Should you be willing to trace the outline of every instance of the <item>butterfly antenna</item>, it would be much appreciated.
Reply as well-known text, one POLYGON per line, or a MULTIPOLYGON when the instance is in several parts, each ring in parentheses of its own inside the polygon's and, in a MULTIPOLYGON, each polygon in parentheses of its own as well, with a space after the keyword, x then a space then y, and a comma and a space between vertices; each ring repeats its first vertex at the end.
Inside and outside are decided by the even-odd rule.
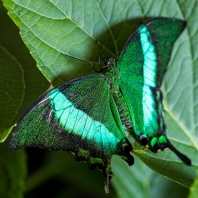
POLYGON ((99 73, 95 68, 93 65, 93 63, 89 61, 85 60, 75 57, 68 55, 67 55, 63 53, 60 54, 70 57, 74 59, 76 59, 83 62, 88 63, 90 63, 92 67, 96 73, 99 73))
POLYGON ((92 62, 89 62, 96 73, 100 73, 94 68, 96 67, 94 67, 92 62))
POLYGON ((102 52, 103 58, 105 59, 109 59, 107 58, 112 57, 116 58, 114 54, 113 56, 113 53, 109 52, 109 50, 108 49, 104 49, 104 47, 102 47, 102 45, 96 40, 97 45, 98 45, 102 52))
POLYGON ((183 161, 183 162, 188 165, 191 166, 191 161, 188 157, 181 153, 167 140, 168 142, 167 141, 168 147, 169 148, 183 161))
POLYGON ((107 53, 106 55, 105 52, 102 47, 101 45, 100 47, 100 45, 97 40, 96 42, 98 45, 102 53, 99 53, 98 56, 98 62, 101 64, 103 64, 103 62, 106 62, 104 61, 108 59, 107 53), (102 58, 101 59, 101 57, 102 57, 102 58))

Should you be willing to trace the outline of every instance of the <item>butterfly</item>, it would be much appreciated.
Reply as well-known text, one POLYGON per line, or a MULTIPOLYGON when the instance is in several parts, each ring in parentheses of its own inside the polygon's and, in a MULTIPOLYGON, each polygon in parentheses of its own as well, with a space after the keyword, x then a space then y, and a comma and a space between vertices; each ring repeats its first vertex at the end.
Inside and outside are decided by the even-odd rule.
POLYGON ((38 147, 47 149, 68 151, 74 153, 76 161, 86 161, 90 169, 98 169, 103 172, 105 180, 105 191, 108 192, 108 188, 109 182, 113 174, 111 170, 110 162, 112 155, 118 155, 130 165, 134 163, 133 155, 131 155, 133 148, 126 136, 124 128, 130 129, 140 144, 146 146, 153 152, 169 148, 178 155, 181 160, 188 165, 192 164, 188 157, 181 153, 171 144, 166 135, 166 126, 163 116, 162 93, 160 87, 170 59, 173 46, 176 40, 186 26, 186 22, 181 20, 169 18, 153 18, 141 24, 129 38, 122 50, 118 59, 110 58, 105 59, 104 63, 104 67, 100 73, 87 75, 68 81, 49 91, 39 98, 26 112, 22 117, 13 131, 9 145, 10 148, 17 149, 24 147, 38 147))

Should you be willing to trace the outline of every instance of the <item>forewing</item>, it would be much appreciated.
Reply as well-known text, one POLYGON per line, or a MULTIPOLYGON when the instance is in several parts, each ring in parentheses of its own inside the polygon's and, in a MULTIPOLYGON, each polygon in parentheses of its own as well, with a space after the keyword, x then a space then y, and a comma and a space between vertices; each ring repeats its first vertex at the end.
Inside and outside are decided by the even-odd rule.
POLYGON ((147 84, 153 87, 160 87, 161 83, 169 62, 171 56, 171 52, 175 41, 184 29, 187 22, 176 19, 164 18, 155 18, 145 22, 141 24, 128 40, 124 47, 118 60, 117 66, 119 69, 121 78, 129 81, 147 84))

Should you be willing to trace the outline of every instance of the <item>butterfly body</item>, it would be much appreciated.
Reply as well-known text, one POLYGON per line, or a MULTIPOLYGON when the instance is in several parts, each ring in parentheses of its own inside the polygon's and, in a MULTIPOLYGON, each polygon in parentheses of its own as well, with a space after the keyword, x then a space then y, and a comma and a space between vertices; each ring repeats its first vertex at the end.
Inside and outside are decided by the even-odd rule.
POLYGON ((175 152, 186 164, 190 165, 191 161, 187 157, 176 150, 166 137, 166 126, 163 116, 162 93, 160 89, 161 83, 171 56, 171 52, 175 41, 185 27, 186 23, 182 20, 162 18, 156 18, 147 21, 139 26, 128 40, 123 49, 118 60, 111 58, 105 60, 105 66, 101 73, 86 75, 64 83, 56 88, 51 90, 41 97, 36 103, 31 106, 21 119, 15 128, 10 143, 10 147, 14 149, 29 146, 33 146, 55 150, 62 150, 73 152, 76 160, 81 160, 86 161, 91 169, 100 169, 104 173, 105 181, 105 189, 108 193, 108 184, 112 174, 110 164, 111 157, 115 154, 120 155, 130 166, 135 162, 131 154, 132 146, 125 134, 124 127, 130 129, 139 143, 147 147, 153 152, 169 148, 175 152))

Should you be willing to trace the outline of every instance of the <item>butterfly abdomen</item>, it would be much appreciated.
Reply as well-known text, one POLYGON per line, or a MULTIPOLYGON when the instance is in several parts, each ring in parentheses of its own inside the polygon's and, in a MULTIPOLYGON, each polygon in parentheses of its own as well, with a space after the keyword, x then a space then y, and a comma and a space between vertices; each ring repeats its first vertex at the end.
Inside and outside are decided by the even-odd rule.
POLYGON ((119 89, 116 91, 112 92, 113 97, 117 106, 119 113, 122 124, 124 126, 127 128, 131 128, 132 126, 131 118, 130 114, 129 109, 125 100, 120 90, 119 89))

